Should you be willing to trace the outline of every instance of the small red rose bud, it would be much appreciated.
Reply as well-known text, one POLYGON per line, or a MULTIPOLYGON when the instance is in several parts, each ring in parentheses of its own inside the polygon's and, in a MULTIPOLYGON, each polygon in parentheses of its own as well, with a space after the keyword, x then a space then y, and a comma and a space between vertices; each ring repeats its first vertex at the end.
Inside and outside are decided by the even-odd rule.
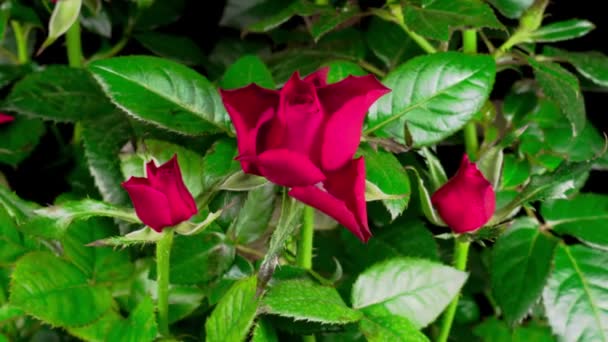
POLYGON ((478 169, 475 163, 470 162, 467 155, 465 153, 458 171, 451 179, 434 193, 431 199, 433 205, 445 223, 456 233, 462 233, 474 231, 480 228, 489 221, 495 210, 496 196, 491 184, 478 169))
POLYGON ((146 164, 147 178, 135 177, 131 177, 128 181, 121 183, 128 193, 133 203, 137 215, 141 220, 145 224, 152 228, 157 232, 161 232, 164 228, 176 225, 188 219, 198 212, 193 197, 184 184, 176 155, 172 159, 158 167, 157 167, 153 160, 146 164))
POLYGON ((14 121, 14 117, 7 115, 3 113, 0 113, 0 124, 4 124, 7 123, 14 121))

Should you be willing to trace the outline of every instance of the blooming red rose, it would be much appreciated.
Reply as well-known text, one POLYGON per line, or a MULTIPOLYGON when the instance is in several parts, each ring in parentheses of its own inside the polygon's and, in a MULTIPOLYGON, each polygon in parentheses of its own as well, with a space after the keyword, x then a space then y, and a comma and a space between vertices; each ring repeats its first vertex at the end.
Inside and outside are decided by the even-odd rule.
POLYGON ((5 113, 0 113, 0 124, 8 123, 14 121, 14 117, 4 114, 5 113))
POLYGON ((184 184, 176 155, 172 159, 158 167, 157 167, 153 160, 146 164, 147 178, 131 177, 128 181, 121 183, 128 193, 133 203, 137 215, 141 220, 145 224, 160 233, 164 228, 172 226, 187 220, 197 213, 197 208, 193 197, 184 184))
POLYGON ((364 194, 365 182, 365 167, 363 158, 352 160, 360 141, 361 131, 365 115, 373 102, 386 93, 390 91, 371 75, 359 77, 350 76, 338 83, 326 84, 328 68, 324 68, 302 79, 297 72, 290 78, 282 89, 278 91, 262 88, 254 84, 236 90, 221 90, 222 99, 236 130, 239 155, 238 159, 245 172, 263 176, 277 184, 292 188, 289 195, 330 215, 365 242, 371 236, 367 222, 364 194))
POLYGON ((456 233, 462 233, 477 230, 487 223, 494 213, 495 209, 496 197, 491 184, 478 169, 475 163, 470 162, 467 155, 465 153, 458 171, 451 179, 434 193, 431 199, 432 203, 445 223, 456 233))

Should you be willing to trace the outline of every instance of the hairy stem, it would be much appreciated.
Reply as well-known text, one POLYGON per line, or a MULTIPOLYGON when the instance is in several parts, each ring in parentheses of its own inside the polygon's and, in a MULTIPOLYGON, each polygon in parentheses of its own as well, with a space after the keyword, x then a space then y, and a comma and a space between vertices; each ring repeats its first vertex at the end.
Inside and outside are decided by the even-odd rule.
POLYGON ((170 256, 174 233, 172 228, 164 229, 162 238, 157 242, 156 247, 157 275, 157 301, 158 323, 159 331, 163 337, 169 336, 168 300, 169 296, 169 283, 170 261, 170 256))

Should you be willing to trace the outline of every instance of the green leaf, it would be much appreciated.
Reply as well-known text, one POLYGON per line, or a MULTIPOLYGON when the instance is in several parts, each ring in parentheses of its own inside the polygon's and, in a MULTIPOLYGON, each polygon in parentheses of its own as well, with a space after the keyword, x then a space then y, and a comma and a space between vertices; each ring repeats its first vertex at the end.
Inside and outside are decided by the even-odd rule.
POLYGON ((20 198, 16 194, 6 187, 0 186, 0 205, 6 210, 8 214, 17 224, 22 224, 25 220, 32 215, 34 210, 40 206, 33 202, 29 202, 20 198))
MULTIPOLYGON (((16 80, 28 74, 31 70, 31 66, 27 65, 0 65, 0 89, 2 89, 10 84, 16 80)), ((4 4, 11 4, 8 2, 4 2, 4 4)), ((0 42, 2 37, 0 34, 0 42)), ((0 8, 0 12, 2 11, 0 8)))
POLYGON ((319 13, 323 10, 326 12, 332 7, 324 6, 320 6, 305 0, 293 0, 289 3, 284 5, 277 11, 270 16, 263 19, 247 27, 245 31, 248 32, 267 32, 277 27, 286 22, 294 16, 308 16, 319 13))
POLYGON ((83 221, 76 221, 71 224, 66 233, 61 240, 65 258, 81 269, 91 281, 99 283, 117 281, 128 279, 133 274, 133 266, 130 261, 128 252, 124 250, 117 250, 107 247, 93 247, 86 245, 88 244, 116 233, 117 230, 112 221, 107 219, 96 218, 83 221))
POLYGON ((135 35, 135 39, 148 50, 161 57, 173 60, 174 61, 188 65, 199 65, 205 60, 205 56, 201 49, 196 44, 193 40, 185 36, 172 35, 158 32, 147 31, 135 35))
POLYGON ((22 310, 12 306, 10 304, 6 304, 1 306, 0 307, 0 322, 11 320, 25 315, 25 314, 22 310))
POLYGON ((584 36, 596 27, 594 24, 586 20, 571 19, 569 20, 557 22, 541 27, 530 34, 530 40, 537 42, 555 42, 573 39, 584 36))
POLYGON ((82 2, 82 0, 64 0, 56 3, 52 14, 48 24, 48 35, 46 39, 39 50, 39 53, 54 42, 58 38, 66 32, 77 20, 80 13, 82 2))
POLYGON ((361 273, 353 286, 352 297, 353 307, 359 309, 367 308, 375 311, 378 307, 383 308, 392 314, 406 318, 417 328, 422 328, 433 322, 459 292, 467 278, 466 273, 441 264, 422 259, 397 258, 376 265, 361 273))
POLYGON ((265 88, 274 89, 276 86, 271 73, 262 60, 258 56, 252 55, 245 55, 232 64, 226 71, 223 77, 220 81, 220 86, 225 89, 231 89, 243 87, 253 83, 265 88))
POLYGON ((346 78, 351 75, 354 76, 363 76, 369 74, 361 68, 358 64, 352 62, 344 61, 333 61, 325 64, 329 67, 329 71, 327 77, 327 83, 329 84, 338 82, 346 78))
POLYGON ((506 17, 512 19, 516 19, 520 18, 524 11, 528 9, 534 2, 534 0, 487 0, 506 17))
POLYGON ((357 6, 348 6, 329 11, 324 11, 313 23, 310 28, 310 32, 316 42, 318 41, 322 36, 335 29, 337 26, 355 18, 361 14, 357 6))
POLYGON ((381 200, 391 216, 393 220, 405 210, 409 201, 411 193, 411 189, 409 179, 403 167, 395 156, 391 153, 379 150, 375 152, 371 147, 365 146, 361 146, 357 153, 365 158, 366 166, 366 176, 367 180, 377 187, 385 194, 394 198, 381 200))
POLYGON ((506 154, 504 157, 501 185, 502 188, 512 188, 520 185, 526 182, 529 178, 531 173, 530 166, 526 160, 520 160, 513 154, 506 154))
POLYGON ((389 225, 384 227, 374 234, 374 238, 369 240, 365 245, 363 243, 347 231, 343 231, 341 235, 344 242, 344 249, 350 258, 350 262, 356 265, 356 271, 362 271, 372 265, 392 258, 401 257, 409 257, 422 258, 438 262, 439 258, 438 246, 431 232, 422 221, 414 219, 408 219, 404 221, 400 219, 389 225))
POLYGON ((515 327, 510 327, 505 321, 500 321, 495 317, 490 317, 477 326, 473 329, 473 335, 480 337, 483 341, 500 342, 528 342, 532 341, 537 342, 555 342, 556 340, 547 326, 532 323, 525 326, 519 325, 515 327))
POLYGON ((302 320, 313 322, 319 322, 325 324, 345 324, 358 321, 362 316, 360 312, 354 310, 348 307, 334 288, 315 284, 309 280, 292 280, 280 281, 272 285, 263 298, 260 309, 265 313, 275 314, 280 316, 293 318, 297 321, 302 320))
POLYGON ((429 191, 424 183, 423 179, 415 169, 410 169, 415 172, 417 183, 419 199, 422 211, 425 217, 433 224, 437 226, 447 226, 443 221, 435 209, 431 202, 431 196, 429 191))
POLYGON ((530 219, 524 218, 516 221, 511 226, 504 234, 500 236, 492 250, 492 262, 490 270, 493 297, 499 305, 506 320, 511 323, 517 323, 528 313, 533 304, 537 302, 541 295, 550 271, 553 254, 556 242, 551 236, 541 231, 538 223, 530 219))
POLYGON ((419 34, 426 37, 443 41, 448 41, 450 36, 450 29, 466 27, 475 28, 483 28, 504 29, 503 25, 499 22, 490 6, 480 1, 458 0, 436 0, 426 6, 420 7, 413 5, 404 6, 403 11, 404 21, 410 29, 419 34))
POLYGON ((384 96, 370 108, 366 134, 374 132, 378 135, 397 139, 401 142, 413 142, 414 146, 426 146, 440 141, 461 129, 481 108, 487 99, 494 80, 496 69, 494 60, 488 56, 478 55, 474 56, 453 52, 446 52, 414 58, 390 73, 383 83, 393 91, 384 96))
POLYGON ((108 334, 107 339, 109 341, 122 341, 143 342, 154 341, 158 332, 157 328, 154 305, 152 301, 149 297, 144 297, 135 309, 130 315, 128 320, 122 320, 112 327, 108 334))
POLYGON ((368 342, 383 342, 387 341, 404 342, 426 342, 431 341, 421 332, 407 319, 397 315, 393 315, 385 310, 379 310, 363 309, 365 315, 360 323, 360 328, 368 342))
POLYGON ((240 163, 234 160, 237 154, 236 142, 232 139, 223 138, 217 141, 208 151, 203 160, 203 169, 202 173, 203 177, 203 188, 205 192, 211 192, 219 185, 225 181, 232 174, 240 170, 240 163))
POLYGON ((247 197, 243 206, 239 212, 237 218, 230 227, 227 233, 235 243, 245 245, 253 242, 260 238, 268 229, 268 225, 275 208, 276 187, 271 183, 248 192, 247 197))
POLYGON ((88 67, 114 104, 136 119, 142 120, 179 133, 194 135, 213 133, 221 131, 227 131, 227 115, 224 109, 217 91, 207 79, 185 66, 171 61, 155 57, 145 56, 117 57, 93 62, 88 67))
POLYGON ((63 66, 49 66, 42 70, 31 73, 15 84, 3 105, 4 109, 30 116, 38 117, 48 120, 63 122, 70 122, 79 121, 86 118, 97 118, 113 109, 110 103, 103 98, 103 93, 89 73, 85 70, 63 66))
POLYGON ((565 58, 564 59, 569 63, 573 65, 580 74, 597 84, 603 87, 608 87, 608 57, 602 53, 597 51, 581 52, 571 52, 550 47, 545 47, 543 50, 543 54, 550 56, 565 58))
POLYGON ((251 342, 279 342, 276 332, 272 326, 269 322, 263 319, 258 319, 255 327, 253 331, 251 342))
POLYGON ((23 240, 12 217, 8 215, 8 211, 4 207, 0 206, 0 266, 4 266, 12 263, 22 255, 28 252, 28 248, 24 246, 23 240))
POLYGON ((109 310, 100 318, 90 324, 76 327, 70 327, 66 329, 70 334, 86 341, 95 342, 103 342, 107 341, 107 336, 112 327, 121 324, 123 319, 117 311, 113 310, 109 310))
POLYGON ((211 342, 238 341, 243 341, 247 336, 256 314, 258 303, 258 299, 256 296, 256 277, 249 277, 234 284, 231 288, 222 298, 205 323, 206 341, 211 342))
POLYGON ((170 280, 172 284, 180 284, 185 285, 196 284, 210 281, 222 275, 231 266, 235 256, 235 250, 234 246, 228 243, 222 234, 209 231, 202 234, 190 236, 175 236, 170 259, 171 266, 170 271, 170 280))
POLYGON ((554 333, 564 340, 571 341, 608 341, 608 288, 606 287, 608 256, 605 252, 591 249, 578 245, 573 246, 559 245, 556 251, 554 262, 554 268, 543 293, 543 301, 547 317, 554 333))
POLYGON ((88 164, 89 170, 103 199, 111 203, 118 204, 124 204, 129 202, 127 194, 120 184, 124 179, 121 172, 118 157, 119 152, 125 144, 133 135, 130 125, 125 115, 121 112, 115 109, 109 112, 105 112, 98 118, 94 120, 86 120, 81 123, 82 127, 82 139, 84 147, 84 153, 88 164))
POLYGON ((541 214, 547 224, 557 233, 571 235, 589 244, 608 247, 608 237, 602 229, 608 224, 608 197, 604 195, 587 193, 589 194, 581 194, 572 199, 547 201, 542 203, 541 210, 541 214))
POLYGON ((535 76, 544 92, 546 96, 557 104, 561 109, 564 115, 571 124, 573 135, 576 136, 581 132, 585 125, 585 107, 582 92, 581 94, 579 83, 575 76, 557 64, 545 62, 538 62, 530 57, 528 60, 534 71, 535 76))
POLYGON ((374 16, 371 20, 368 28, 365 32, 365 37, 367 44, 372 51, 386 66, 390 71, 398 65, 406 61, 411 58, 424 53, 415 42, 407 34, 399 25, 391 21, 383 20, 374 16))
POLYGON ((427 148, 422 148, 420 152, 424 158, 428 169, 428 178, 431 184, 431 190, 434 192, 447 182, 448 178, 442 165, 439 159, 427 148))
MULTIPOLYGON (((295 71, 299 71, 302 76, 310 74, 326 63, 338 60, 351 60, 352 58, 331 50, 316 50, 299 48, 301 49, 290 49, 277 53, 266 59, 266 62, 275 80, 278 84, 282 84, 286 82, 295 71)), ((328 38, 329 35, 323 38, 328 38)))
POLYGON ((241 170, 242 171, 237 171, 230 176, 225 179, 219 187, 220 190, 235 191, 249 191, 263 186, 269 183, 267 179, 263 177, 245 173, 241 170))
POLYGON ((481 155, 476 163, 479 169, 487 180, 491 183, 494 189, 497 189, 499 185, 503 167, 503 158, 504 156, 502 148, 499 146, 494 146, 484 151, 483 155, 481 155))
POLYGON ((30 155, 37 145, 45 130, 44 124, 40 119, 34 118, 29 118, 18 114, 13 122, 0 126, 0 163, 8 164, 12 166, 16 166, 22 161, 30 155))
POLYGON ((83 272, 75 266, 47 252, 33 252, 20 259, 16 264, 12 275, 10 304, 49 324, 67 327, 82 325, 90 323, 101 317, 111 307, 112 297, 107 288, 91 284, 83 272))

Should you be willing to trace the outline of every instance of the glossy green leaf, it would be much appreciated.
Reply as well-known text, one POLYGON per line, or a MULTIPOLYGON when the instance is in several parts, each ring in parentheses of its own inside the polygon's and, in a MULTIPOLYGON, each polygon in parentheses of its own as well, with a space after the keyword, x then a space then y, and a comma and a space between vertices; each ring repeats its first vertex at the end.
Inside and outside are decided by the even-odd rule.
POLYGON ((448 181, 448 179, 444 169, 441 163, 437 157, 427 148, 422 148, 420 152, 424 158, 427 166, 428 172, 428 177, 431 183, 431 190, 435 191, 448 181))
POLYGON ((496 317, 491 317, 486 319, 480 324, 473 329, 473 334, 483 340, 481 341, 496 342, 528 342, 532 341, 537 342, 556 342, 557 340, 553 335, 549 327, 542 325, 532 323, 525 326, 519 325, 513 328, 503 321, 499 321, 496 317))
POLYGON ((485 151, 479 158, 476 164, 478 168, 484 176, 492 185, 494 189, 498 189, 503 168, 503 162, 504 156, 502 148, 499 146, 494 146, 485 151))
POLYGON ((504 157, 503 169, 501 183, 501 188, 512 188, 518 186, 522 184, 529 179, 531 172, 529 164, 526 160, 519 160, 515 155, 511 154, 506 154, 504 157))
POLYGON ((554 333, 566 341, 608 341, 608 289, 606 285, 608 256, 605 252, 591 249, 580 245, 571 246, 559 245, 556 251, 553 270, 543 294, 543 301, 547 317, 554 333))
POLYGON ((415 171, 415 175, 417 180, 418 193, 419 201, 422 211, 425 217, 433 224, 437 226, 447 226, 437 212, 432 204, 431 199, 431 194, 427 188, 427 186, 422 178, 415 169, 411 169, 415 171))
POLYGON ((329 84, 338 82, 346 78, 351 75, 354 76, 363 76, 369 74, 364 70, 357 64, 352 62, 344 61, 333 61, 325 64, 329 69, 327 77, 327 83, 329 84))
POLYGON ((425 6, 420 7, 413 5, 404 6, 403 11, 404 21, 411 30, 423 36, 443 41, 449 41, 450 29, 465 27, 503 29, 503 25, 499 22, 490 6, 480 1, 458 0, 436 0, 425 6))
POLYGON ((155 57, 145 56, 128 56, 107 59, 94 62, 89 65, 90 70, 114 104, 136 119, 142 120, 176 132, 193 135, 206 134, 221 131, 227 131, 227 116, 217 91, 207 79, 185 66, 171 61, 155 57))
POLYGON ((391 70, 400 64, 415 56, 422 54, 424 52, 419 47, 405 32, 399 25, 391 21, 383 20, 377 17, 371 19, 368 29, 365 32, 365 37, 367 44, 374 54, 391 70))
POLYGON ((316 42, 324 35, 333 30, 340 25, 353 19, 360 15, 360 12, 357 6, 348 6, 348 5, 338 9, 325 11, 314 21, 310 28, 310 32, 316 42))
POLYGON ((41 46, 40 51, 43 50, 54 42, 58 38, 62 35, 77 21, 82 4, 82 0, 64 0, 56 3, 52 14, 48 24, 48 36, 41 46))
POLYGON ((234 284, 231 288, 222 298, 205 323, 206 341, 211 342, 237 341, 241 341, 245 339, 255 318, 259 300, 256 296, 256 277, 249 277, 234 284))
POLYGON ((401 142, 413 142, 413 146, 424 146, 433 144, 451 135, 462 128, 484 104, 487 99, 494 80, 496 69, 494 60, 488 56, 479 55, 475 56, 452 52, 447 52, 414 58, 391 72, 383 82, 392 92, 384 96, 370 108, 365 134, 373 133, 377 135, 394 138, 401 142))
MULTIPOLYGON (((16 80, 28 74, 31 70, 31 66, 27 65, 0 65, 0 89, 2 89, 10 84, 16 80)), ((7 4, 8 2, 3 3, 7 4)))
POLYGON ((220 190, 237 191, 247 191, 256 189, 265 185, 270 182, 264 177, 244 173, 241 169, 241 171, 237 171, 225 179, 219 187, 220 190))
POLYGON ((70 327, 66 329, 70 334, 83 340, 93 342, 105 342, 108 334, 113 327, 121 323, 123 319, 119 313, 114 310, 109 310, 99 319, 90 324, 76 327, 70 327))
POLYGON ((280 7, 278 11, 267 17, 247 27, 245 31, 252 32, 267 32, 279 26, 295 16, 309 16, 320 12, 324 9, 326 13, 330 7, 317 5, 311 2, 304 0, 291 0, 291 2, 280 7))
POLYGON ((301 76, 307 75, 313 72, 326 63, 338 60, 351 60, 351 58, 335 51, 306 49, 291 49, 275 54, 266 60, 268 66, 277 84, 283 84, 290 78, 295 71, 299 71, 301 76))
POLYGON ((237 218, 230 227, 227 234, 238 244, 248 244, 253 242, 260 238, 268 229, 268 225, 275 208, 274 204, 276 197, 276 188, 274 184, 270 183, 248 192, 247 197, 242 208, 239 212, 237 218))
POLYGON ((18 230, 13 218, 9 216, 8 212, 4 207, 0 206, 0 266, 8 265, 16 261, 18 257, 28 252, 28 248, 24 245, 22 237, 18 230))
POLYGON ((492 251, 492 262, 490 270, 493 297, 499 305, 506 320, 512 323, 519 322, 529 311, 532 306, 540 297, 550 271, 553 254, 556 242, 551 236, 541 231, 538 223, 530 219, 523 218, 518 220, 509 227, 506 232, 499 237, 492 251))
POLYGON ((147 49, 158 56, 188 65, 199 65, 205 60, 205 56, 201 49, 196 44, 193 40, 185 36, 172 35, 168 34, 149 31, 149 32, 138 33, 135 37, 136 40, 147 49))
POLYGON ((489 0, 489 2, 505 16, 511 19, 516 19, 520 17, 524 12, 527 9, 533 4, 534 0, 489 0))
POLYGON ((287 280, 277 282, 271 286, 264 296, 260 308, 263 312, 305 321, 318 322, 325 324, 345 324, 358 321, 362 317, 361 313, 348 307, 334 288, 318 285, 310 281, 304 280, 287 280))
POLYGON ((96 118, 112 110, 111 104, 103 98, 103 92, 86 70, 72 68, 65 66, 49 66, 42 70, 31 73, 15 84, 3 105, 4 109, 31 116, 39 117, 48 120, 64 122, 78 121, 87 118, 96 118))
POLYGON ((115 109, 112 111, 101 113, 100 117, 94 120, 87 120, 82 123, 82 139, 84 148, 84 152, 90 172, 103 199, 111 203, 118 204, 124 204, 129 202, 126 191, 119 184, 126 179, 122 177, 118 155, 125 143, 132 137, 132 131, 126 116, 121 112, 115 109))
POLYGON ((73 222, 61 240, 65 258, 81 269, 86 274, 89 279, 99 283, 125 280, 129 278, 133 271, 133 265, 130 261, 129 255, 126 250, 115 250, 110 247, 92 247, 87 244, 117 233, 117 230, 111 220, 98 218, 93 218, 85 221, 82 220, 73 222))
POLYGON ((105 38, 110 39, 112 36, 112 24, 111 19, 107 11, 101 7, 101 1, 93 0, 92 1, 84 0, 85 5, 91 2, 95 2, 95 6, 99 6, 98 9, 91 11, 94 12, 90 15, 85 14, 80 16, 80 22, 83 28, 93 33, 105 38))
POLYGON ((538 62, 531 58, 527 59, 534 70, 535 75, 546 96, 557 104, 561 109, 564 115, 570 123, 572 127, 572 131, 574 136, 578 135, 585 126, 585 107, 582 92, 581 94, 579 83, 575 76, 557 64, 544 62, 538 62))
POLYGON ((234 246, 228 243, 222 234, 209 231, 202 234, 191 236, 176 236, 171 251, 170 264, 171 262, 170 277, 171 283, 187 285, 207 282, 221 276, 231 266, 235 256, 235 250, 234 246))
POLYGON ((549 24, 541 27, 530 34, 530 39, 535 42, 555 42, 577 38, 585 35, 595 28, 594 24, 586 20, 570 19, 571 20, 562 21, 549 24))
POLYGON ((13 122, 0 126, 0 163, 16 166, 22 161, 27 158, 37 145, 45 130, 44 124, 40 119, 17 115, 13 122))
POLYGON ((546 47, 542 50, 545 55, 563 58, 569 63, 571 63, 581 75, 599 85, 604 87, 608 87, 608 58, 605 54, 596 51, 582 52, 571 52, 550 47, 546 47))
POLYGON ((34 252, 23 257, 16 263, 12 276, 10 303, 14 306, 21 309, 29 314, 53 325, 66 326, 76 326, 90 323, 101 317, 111 306, 112 300, 109 290, 99 285, 91 284, 85 273, 73 265, 47 252, 34 252))
POLYGON ((603 228, 608 224, 608 197, 600 194, 581 194, 572 199, 562 199, 543 202, 541 208, 541 214, 545 221, 555 232, 573 236, 589 244, 608 247, 608 237, 603 228))
POLYGON ((381 310, 363 309, 365 315, 360 323, 360 327, 361 331, 369 342, 383 342, 387 341, 404 342, 426 342, 431 341, 421 332, 407 319, 401 316, 391 314, 385 310, 381 310))
POLYGON ((154 305, 152 301, 149 297, 144 297, 140 303, 130 315, 127 320, 121 320, 111 327, 107 339, 109 341, 142 342, 149 342, 154 341, 158 332, 157 328, 154 305))
POLYGON ((359 309, 367 308, 373 310, 377 307, 383 308, 392 314, 407 318, 416 328, 424 327, 435 320, 459 292, 467 278, 467 273, 455 269, 441 264, 422 259, 406 258, 396 258, 373 266, 361 274, 353 286, 352 297, 353 307, 359 309))
POLYGON ((221 88, 228 89, 240 88, 248 85, 254 83, 261 87, 272 89, 274 89, 276 86, 271 73, 262 60, 258 56, 252 55, 245 55, 232 64, 226 71, 223 77, 220 81, 221 88))
POLYGON ((405 210, 409 201, 411 193, 411 189, 409 179, 403 167, 395 156, 391 153, 381 150, 376 151, 370 147, 366 146, 361 146, 357 153, 365 158, 366 168, 366 179, 381 190, 385 194, 396 198, 384 199, 382 201, 384 205, 389 212, 393 220, 405 210))

